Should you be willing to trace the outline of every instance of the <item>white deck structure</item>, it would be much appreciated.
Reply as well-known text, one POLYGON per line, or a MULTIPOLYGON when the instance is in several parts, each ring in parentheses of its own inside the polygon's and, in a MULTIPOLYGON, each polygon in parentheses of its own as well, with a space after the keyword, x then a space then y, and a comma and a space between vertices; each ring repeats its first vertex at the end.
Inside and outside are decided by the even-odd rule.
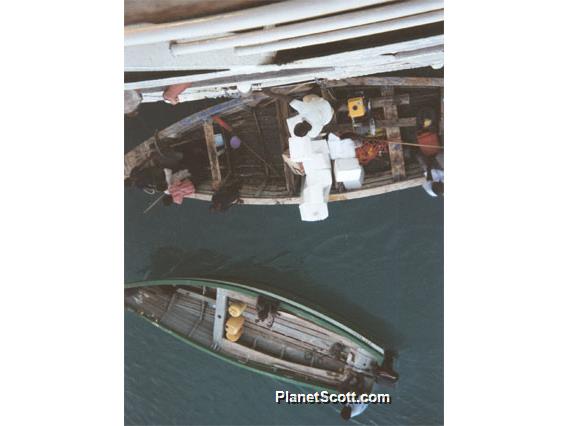
POLYGON ((216 97, 231 97, 255 88, 292 84, 319 79, 340 79, 424 67, 439 68, 443 66, 444 34, 421 36, 405 36, 401 42, 379 42, 372 47, 356 44, 365 37, 395 32, 443 21, 443 0, 412 0, 404 1, 372 0, 288 0, 228 12, 172 22, 128 25, 125 29, 125 72, 177 73, 174 77, 152 78, 126 83, 125 90, 136 90, 142 94, 142 102, 162 101, 165 88, 173 84, 192 83, 179 97, 180 102, 216 97), (349 49, 275 64, 277 52, 347 40, 355 40, 349 49), (179 75, 179 71, 187 71, 187 75, 179 75))

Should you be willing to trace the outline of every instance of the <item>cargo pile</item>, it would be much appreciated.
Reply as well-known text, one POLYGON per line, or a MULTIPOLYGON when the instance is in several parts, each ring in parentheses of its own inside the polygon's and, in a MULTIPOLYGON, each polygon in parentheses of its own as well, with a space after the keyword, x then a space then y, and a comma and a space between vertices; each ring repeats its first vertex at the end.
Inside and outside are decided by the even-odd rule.
POLYGON ((327 101, 315 95, 308 95, 301 100, 293 100, 289 105, 298 112, 298 115, 288 118, 287 123, 290 134, 289 143, 289 157, 292 163, 301 164, 305 175, 302 182, 300 212, 303 221, 318 221, 326 219, 329 215, 327 205, 334 174, 336 182, 341 182, 347 191, 361 188, 364 178, 364 171, 356 156, 356 143, 350 139, 341 139, 332 133, 328 135, 327 140, 320 138, 320 134, 324 126, 332 120, 333 110, 327 101))
POLYGON ((247 305, 243 302, 234 301, 230 303, 228 310, 230 316, 225 325, 225 330, 226 332, 225 337, 232 342, 237 342, 242 335, 243 334, 245 319, 242 315, 245 310, 247 305))

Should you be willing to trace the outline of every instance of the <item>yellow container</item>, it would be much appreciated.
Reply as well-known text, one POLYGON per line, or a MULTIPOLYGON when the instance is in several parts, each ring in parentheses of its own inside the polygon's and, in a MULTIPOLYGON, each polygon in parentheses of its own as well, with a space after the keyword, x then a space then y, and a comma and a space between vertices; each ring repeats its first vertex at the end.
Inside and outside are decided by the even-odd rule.
POLYGON ((237 317, 241 316, 244 311, 245 311, 247 306, 246 303, 237 301, 231 301, 228 310, 230 315, 233 317, 237 317))
POLYGON ((356 118, 364 116, 366 112, 364 101, 363 97, 358 97, 356 98, 351 98, 347 100, 348 108, 348 113, 350 118, 356 118))
POLYGON ((245 321, 245 317, 239 316, 241 317, 230 317, 227 321, 225 325, 225 329, 228 334, 235 334, 240 331, 241 331, 245 321))
POLYGON ((237 333, 233 334, 227 332, 226 334, 226 338, 232 342, 235 342, 239 340, 243 333, 243 328, 241 328, 237 333))

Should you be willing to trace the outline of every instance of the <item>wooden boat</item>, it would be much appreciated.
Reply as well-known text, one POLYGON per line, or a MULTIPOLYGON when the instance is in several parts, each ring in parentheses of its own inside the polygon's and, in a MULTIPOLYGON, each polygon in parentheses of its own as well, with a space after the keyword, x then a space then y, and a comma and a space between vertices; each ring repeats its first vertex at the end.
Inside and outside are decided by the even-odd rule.
MULTIPOLYGON (((199 278, 201 279, 177 279, 137 282, 125 285, 125 307, 175 337, 218 358, 246 369, 282 380, 319 389, 346 392, 355 381, 360 392, 370 392, 374 382, 380 377, 385 377, 383 365, 386 356, 383 348, 343 323, 315 309, 268 290, 232 282, 199 278), (230 341, 225 332, 228 322, 234 320, 231 309, 236 304, 245 309, 240 316, 244 321, 241 334, 237 341, 230 341)), ((391 371, 387 374, 396 381, 396 374, 391 371)))
POLYGON ((424 182, 423 170, 413 153, 416 149, 416 115, 420 108, 431 107, 440 118, 438 128, 440 135, 443 131, 443 79, 418 77, 364 77, 309 82, 297 85, 254 91, 249 95, 225 101, 189 116, 159 132, 125 155, 125 178, 131 177, 132 172, 152 165, 155 157, 167 149, 179 150, 192 144, 207 152, 202 162, 207 171, 207 177, 196 186, 195 199, 210 201, 215 190, 230 177, 237 177, 244 183, 240 192, 243 204, 300 204, 301 176, 295 174, 282 158, 288 147, 289 134, 285 119, 294 114, 287 103, 295 97, 299 98, 308 93, 316 93, 330 101, 336 112, 333 120, 323 130, 337 134, 356 133, 362 138, 372 138, 367 123, 356 123, 355 128, 347 113, 346 100, 358 95, 372 101, 372 115, 377 132, 382 132, 382 138, 388 141, 388 154, 365 166, 365 180, 361 189, 348 191, 335 182, 329 198, 330 202, 367 197, 418 186, 424 182), (223 155, 219 155, 214 141, 214 133, 222 135, 225 147, 223 155), (229 139, 236 134, 242 141, 242 146, 236 150, 229 148, 229 139), (219 119, 229 125, 230 131, 218 125, 219 119))

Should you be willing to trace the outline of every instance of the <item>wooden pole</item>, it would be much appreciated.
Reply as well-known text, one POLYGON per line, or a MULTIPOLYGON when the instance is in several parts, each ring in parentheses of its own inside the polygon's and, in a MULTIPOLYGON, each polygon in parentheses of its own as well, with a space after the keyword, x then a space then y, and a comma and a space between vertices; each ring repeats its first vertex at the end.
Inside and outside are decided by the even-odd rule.
POLYGON ((444 83, 444 78, 416 77, 353 77, 339 80, 327 80, 325 84, 329 87, 356 86, 394 86, 417 87, 443 87, 444 83))
POLYGON ((213 182, 212 185, 214 189, 218 189, 222 179, 219 162, 216 149, 214 137, 214 131, 212 123, 209 119, 203 123, 203 127, 211 171, 212 179, 213 182))
MULTIPOLYGON (((404 161, 403 149, 401 143, 393 143, 390 145, 389 152, 393 181, 397 182, 404 179, 406 175, 404 161)), ((398 120, 398 113, 396 105, 386 105, 382 107, 386 120, 398 120)), ((400 127, 386 127, 387 138, 394 141, 401 142, 400 127)), ((381 96, 394 96, 394 86, 385 86, 381 88, 381 96)))
MULTIPOLYGON (((282 153, 288 148, 288 130, 286 121, 288 113, 288 102, 284 100, 280 99, 276 101, 276 114, 279 130, 279 135, 282 153)), ((283 161, 284 173, 286 185, 287 190, 289 195, 293 194, 295 190, 295 182, 294 175, 287 165, 285 161, 283 161)))

